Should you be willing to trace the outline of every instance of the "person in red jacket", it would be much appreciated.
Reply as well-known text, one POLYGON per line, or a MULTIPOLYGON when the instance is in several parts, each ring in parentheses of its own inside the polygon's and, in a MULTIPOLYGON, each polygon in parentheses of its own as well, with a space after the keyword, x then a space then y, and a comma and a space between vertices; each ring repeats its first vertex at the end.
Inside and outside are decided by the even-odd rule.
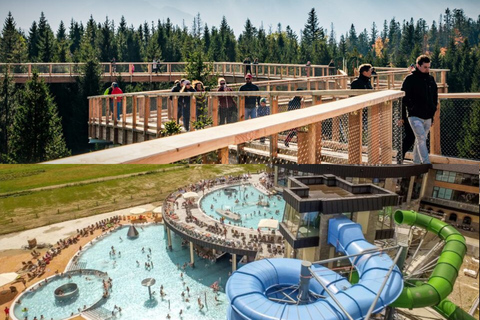
MULTIPOLYGON (((116 98, 114 98, 117 104, 117 120, 120 120, 120 116, 122 113, 122 98, 120 97, 116 98)), ((121 90, 116 82, 113 82, 112 85, 113 88, 111 92, 111 95, 114 95, 123 94, 123 91, 121 90)))

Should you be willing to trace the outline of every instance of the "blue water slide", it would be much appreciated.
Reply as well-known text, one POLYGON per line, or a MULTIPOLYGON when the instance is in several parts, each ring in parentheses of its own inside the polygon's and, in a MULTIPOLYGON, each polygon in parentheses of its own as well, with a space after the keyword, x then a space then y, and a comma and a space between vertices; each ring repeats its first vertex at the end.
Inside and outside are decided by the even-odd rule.
MULTIPOLYGON (((310 303, 306 304, 283 303, 273 299, 271 293, 267 298, 267 293, 276 292, 276 288, 285 288, 298 285, 300 278, 301 260, 280 258, 261 260, 247 264, 234 273, 229 279, 226 286, 226 292, 230 303, 227 312, 227 319, 234 320, 242 320, 246 319, 261 320, 286 319, 290 320, 349 319, 337 304, 314 278, 310 282, 309 290, 317 298, 310 303)), ((312 270, 352 318, 357 319, 364 319, 393 263, 388 255, 377 251, 350 258, 360 277, 359 283, 353 285, 336 272, 320 265, 312 265, 312 270)), ((376 248, 365 240, 360 225, 353 222, 346 218, 341 217, 329 220, 328 243, 334 246, 338 252, 348 255, 358 254, 376 248)), ((379 312, 396 299, 403 290, 403 279, 400 270, 395 266, 389 276, 386 284, 379 297, 374 309, 375 313, 379 312)))

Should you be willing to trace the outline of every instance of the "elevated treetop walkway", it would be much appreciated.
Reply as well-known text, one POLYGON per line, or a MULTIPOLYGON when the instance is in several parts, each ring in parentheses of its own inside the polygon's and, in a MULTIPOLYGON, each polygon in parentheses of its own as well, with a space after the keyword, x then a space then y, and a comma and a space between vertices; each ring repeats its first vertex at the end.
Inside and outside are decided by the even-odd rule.
MULTIPOLYGON (((186 62, 162 62, 157 65, 158 72, 153 70, 152 62, 126 62, 106 63, 100 63, 101 71, 101 81, 106 82, 116 81, 119 76, 126 82, 167 82, 179 79, 185 75, 186 62)), ((48 83, 68 83, 75 82, 76 77, 81 76, 81 71, 84 63, 14 63, 10 64, 0 63, 0 77, 8 70, 16 83, 24 83, 32 77, 32 73, 35 71, 48 83)), ((259 63, 261 64, 250 64, 251 70, 257 80, 264 80, 305 77, 310 76, 324 76, 337 74, 336 68, 323 65, 312 65, 308 67, 304 65, 290 64, 259 63)), ((213 73, 227 78, 228 82, 235 82, 243 79, 245 72, 245 64, 237 62, 205 62, 212 65, 213 73)))

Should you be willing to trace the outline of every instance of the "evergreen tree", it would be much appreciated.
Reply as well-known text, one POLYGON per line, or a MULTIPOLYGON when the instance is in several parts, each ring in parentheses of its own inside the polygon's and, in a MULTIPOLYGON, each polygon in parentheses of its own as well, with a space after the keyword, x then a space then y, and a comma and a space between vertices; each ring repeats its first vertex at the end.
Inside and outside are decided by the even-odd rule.
POLYGON ((26 62, 27 56, 27 51, 26 42, 22 35, 16 30, 16 24, 10 12, 5 20, 1 36, 0 37, 0 62, 11 63, 19 63, 26 62))
POLYGON ((8 68, 5 68, 5 73, 1 82, 0 95, 0 163, 7 163, 7 155, 9 154, 8 147, 9 136, 11 131, 11 127, 13 123, 13 119, 14 111, 17 107, 18 101, 14 83, 12 77, 8 72, 8 68))
POLYGON ((54 57, 55 51, 55 38, 52 30, 42 11, 38 25, 38 55, 39 61, 44 62, 52 62, 54 57))
POLYGON ((107 16, 105 21, 102 26, 99 33, 98 41, 98 45, 100 53, 100 62, 109 62, 113 58, 117 56, 115 50, 113 38, 114 38, 114 29, 113 22, 110 21, 107 16))
POLYGON ((302 33, 302 40, 303 42, 304 40, 307 45, 308 46, 312 45, 315 41, 322 39, 324 39, 325 35, 323 30, 324 29, 319 26, 318 18, 316 13, 315 8, 312 8, 309 13, 308 16, 307 23, 306 23, 302 33))
POLYGON ((38 27, 36 21, 33 21, 32 25, 29 31, 28 44, 28 58, 30 62, 37 62, 38 60, 39 48, 39 40, 38 27))
POLYGON ((57 33, 56 38, 56 42, 57 46, 55 56, 55 60, 59 62, 67 62, 70 58, 69 44, 68 44, 66 36, 66 30, 63 21, 61 21, 57 33))
POLYGON ((61 120, 58 115, 57 108, 50 94, 47 86, 43 80, 39 79, 38 74, 34 73, 32 79, 26 83, 25 89, 21 94, 20 103, 15 113, 12 128, 8 142, 9 156, 9 161, 15 163, 35 163, 48 160, 51 160, 70 155, 70 151, 66 147, 61 126, 61 120))
POLYGON ((76 22, 72 19, 71 21, 69 33, 70 46, 70 50, 71 54, 75 55, 75 54, 80 47, 81 42, 83 34, 83 33, 80 26, 78 22, 76 22))

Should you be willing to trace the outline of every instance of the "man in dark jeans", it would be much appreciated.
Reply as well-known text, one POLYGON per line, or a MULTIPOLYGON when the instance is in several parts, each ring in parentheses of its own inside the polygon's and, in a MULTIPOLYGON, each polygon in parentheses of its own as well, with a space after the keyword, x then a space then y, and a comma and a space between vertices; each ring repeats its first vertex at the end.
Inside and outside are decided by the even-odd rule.
POLYGON ((430 68, 430 58, 425 55, 421 55, 416 60, 416 70, 406 77, 400 89, 406 93, 402 100, 402 104, 406 107, 409 123, 415 136, 415 142, 413 152, 413 162, 417 164, 421 163, 426 164, 430 163, 428 150, 426 142, 433 119, 437 109, 438 99, 438 89, 434 78, 429 74, 430 68))
MULTIPOLYGON (((260 97, 258 96, 246 96, 245 99, 245 120, 252 119, 256 117, 256 110, 257 104, 259 104, 260 97)), ((246 74, 245 79, 246 83, 240 87, 239 91, 259 91, 259 90, 258 86, 254 85, 252 82, 252 78, 253 78, 251 74, 246 74)))

